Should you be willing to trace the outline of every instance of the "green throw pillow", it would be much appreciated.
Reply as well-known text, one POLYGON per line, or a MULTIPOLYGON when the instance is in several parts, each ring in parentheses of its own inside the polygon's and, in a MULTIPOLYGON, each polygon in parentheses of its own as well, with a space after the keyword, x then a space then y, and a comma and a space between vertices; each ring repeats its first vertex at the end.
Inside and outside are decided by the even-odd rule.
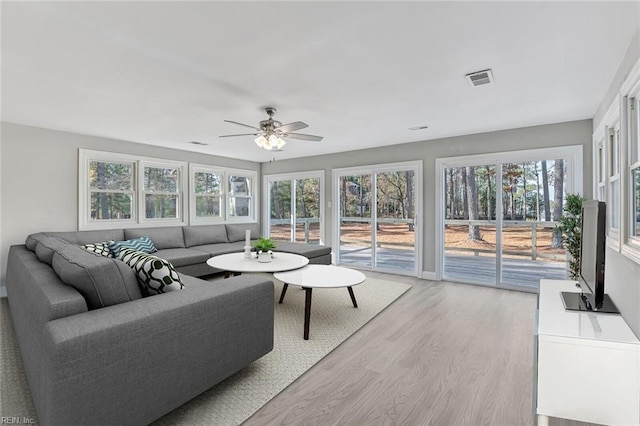
POLYGON ((133 250, 149 254, 158 251, 153 242, 150 238, 146 236, 141 237, 122 241, 112 241, 108 242, 108 246, 110 250, 116 258, 119 258, 121 249, 126 248, 133 249, 133 250))
POLYGON ((131 267, 135 272, 143 294, 148 295, 153 295, 183 289, 184 285, 172 264, 166 260, 152 255, 129 248, 122 248, 119 252, 119 259, 131 267))

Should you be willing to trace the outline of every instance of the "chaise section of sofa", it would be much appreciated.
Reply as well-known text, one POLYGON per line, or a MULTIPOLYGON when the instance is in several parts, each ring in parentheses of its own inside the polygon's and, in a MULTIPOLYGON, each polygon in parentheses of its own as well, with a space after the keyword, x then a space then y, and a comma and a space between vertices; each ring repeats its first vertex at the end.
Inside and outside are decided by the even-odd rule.
MULTIPOLYGON (((93 285, 94 271, 105 271, 115 259, 100 259, 98 255, 83 251, 79 245, 99 241, 126 238, 123 230, 67 233, 47 233, 30 236, 26 245, 11 246, 9 253, 6 278, 9 303, 27 377, 40 425, 78 425, 97 424, 141 425, 150 423, 223 380, 273 349, 273 282, 254 276, 235 277, 212 284, 194 277, 182 275, 185 289, 148 297, 117 293, 128 300, 96 307, 75 287, 63 281, 72 279, 81 291, 86 282, 77 282, 84 277, 93 285), (72 265, 61 266, 71 269, 72 277, 55 272, 54 264, 63 254, 72 265)), ((111 277, 99 285, 122 286, 129 277, 114 281, 111 277)), ((120 275, 118 264, 115 269, 105 275, 120 275)))

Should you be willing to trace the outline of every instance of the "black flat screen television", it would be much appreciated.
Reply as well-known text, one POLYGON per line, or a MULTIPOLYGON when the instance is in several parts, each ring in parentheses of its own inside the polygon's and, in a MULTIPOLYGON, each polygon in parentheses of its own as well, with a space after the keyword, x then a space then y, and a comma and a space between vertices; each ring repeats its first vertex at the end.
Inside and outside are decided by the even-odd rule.
POLYGON ((569 310, 588 311, 607 313, 619 313, 614 303, 604 291, 605 285, 606 223, 606 203, 595 200, 588 200, 583 202, 581 222, 581 234, 579 280, 580 293, 562 292, 562 298, 565 309, 569 310))

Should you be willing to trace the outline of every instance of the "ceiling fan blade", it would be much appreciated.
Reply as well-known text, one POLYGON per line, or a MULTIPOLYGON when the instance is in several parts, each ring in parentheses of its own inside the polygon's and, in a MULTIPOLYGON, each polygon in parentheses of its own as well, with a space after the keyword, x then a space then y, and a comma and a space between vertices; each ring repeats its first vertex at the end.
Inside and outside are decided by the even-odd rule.
POLYGON ((258 128, 257 127, 245 124, 234 121, 228 120, 223 120, 226 122, 242 126, 254 129, 260 131, 262 131, 262 129, 258 128))
POLYGON ((246 136, 257 136, 263 133, 248 133, 246 134, 241 134, 223 135, 218 136, 222 138, 229 137, 246 136))
POLYGON ((276 128, 276 131, 280 131, 284 133, 303 129, 309 126, 305 123, 300 121, 297 122, 293 122, 288 124, 285 124, 276 128))
POLYGON ((289 133, 282 136, 287 137, 288 137, 296 139, 312 141, 320 141, 324 138, 320 136, 318 136, 305 134, 293 133, 289 133))

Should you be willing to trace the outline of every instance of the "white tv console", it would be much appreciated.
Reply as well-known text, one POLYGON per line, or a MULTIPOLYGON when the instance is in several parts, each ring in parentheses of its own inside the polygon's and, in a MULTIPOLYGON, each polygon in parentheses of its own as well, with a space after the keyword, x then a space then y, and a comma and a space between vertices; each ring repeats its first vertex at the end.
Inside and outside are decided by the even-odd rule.
POLYGON ((635 425, 640 424, 640 342, 620 315, 567 311, 563 307, 560 291, 580 292, 574 281, 556 280, 541 280, 539 293, 534 350, 534 405, 538 419, 538 425, 548 425, 549 416, 588 422, 606 424, 635 425))

